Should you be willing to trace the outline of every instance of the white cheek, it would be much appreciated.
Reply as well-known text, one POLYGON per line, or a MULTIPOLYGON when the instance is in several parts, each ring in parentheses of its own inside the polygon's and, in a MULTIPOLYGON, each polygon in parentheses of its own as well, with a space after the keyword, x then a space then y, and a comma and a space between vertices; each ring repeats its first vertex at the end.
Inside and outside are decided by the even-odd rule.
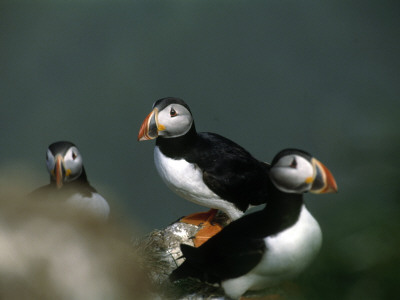
POLYGON ((271 172, 271 179, 279 189, 285 192, 304 192, 308 189, 308 185, 305 185, 307 178, 313 176, 313 170, 312 166, 308 163, 298 163, 297 168, 285 167, 273 167, 270 172, 271 172))
POLYGON ((82 161, 78 156, 75 160, 71 159, 65 159, 64 164, 65 162, 65 168, 67 169, 71 169, 71 171, 79 169, 82 164, 81 163, 82 161))
POLYGON ((175 135, 181 135, 185 134, 189 130, 191 125, 191 121, 185 116, 179 116, 174 118, 176 118, 176 121, 172 124, 171 125, 171 133, 175 135))
POLYGON ((55 165, 55 163, 54 156, 50 153, 52 152, 48 152, 47 154, 47 158, 46 162, 48 171, 50 172, 54 169, 55 165))
POLYGON ((82 171, 82 160, 81 156, 79 156, 74 159, 76 160, 70 159, 65 159, 64 164, 66 170, 70 170, 71 172, 69 176, 67 177, 67 181, 70 181, 75 179, 80 176, 80 175, 82 171))
POLYGON ((165 127, 166 129, 163 131, 159 131, 159 135, 161 136, 170 137, 174 137, 181 136, 187 133, 189 130, 191 126, 192 121, 188 116, 184 115, 180 116, 166 118, 162 118, 165 120, 163 122, 161 118, 159 123, 165 127))
POLYGON ((271 170, 271 176, 273 180, 279 184, 282 183, 286 183, 285 185, 289 184, 289 185, 293 187, 297 186, 301 184, 305 181, 305 177, 296 169, 287 167, 277 167, 272 169, 271 170))
POLYGON ((302 182, 305 182, 306 179, 310 177, 313 177, 314 174, 313 167, 310 163, 306 162, 302 163, 297 166, 298 173, 300 178, 301 178, 302 182))
MULTIPOLYGON (((287 176, 287 181, 292 183, 293 186, 298 186, 303 185, 308 177, 312 177, 313 175, 313 168, 311 164, 308 161, 301 157, 296 157, 297 164, 296 168, 286 168, 286 172, 285 176, 287 176)), ((284 180, 284 178, 281 179, 284 180)))

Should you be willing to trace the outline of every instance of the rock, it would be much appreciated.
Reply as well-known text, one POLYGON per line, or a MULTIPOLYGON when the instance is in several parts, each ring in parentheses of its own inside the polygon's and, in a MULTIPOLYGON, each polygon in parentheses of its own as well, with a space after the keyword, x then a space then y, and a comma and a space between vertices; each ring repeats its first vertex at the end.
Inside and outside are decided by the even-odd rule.
MULTIPOLYGON (((202 224, 198 226, 190 224, 182 223, 178 220, 165 228, 161 230, 154 230, 145 237, 139 240, 135 241, 135 245, 142 254, 147 265, 145 266, 150 272, 149 276, 154 285, 156 295, 156 299, 191 300, 228 300, 223 291, 222 288, 190 278, 181 280, 173 284, 169 280, 169 274, 184 262, 180 248, 180 244, 187 244, 193 246, 193 238, 199 230, 203 228, 202 224)), ((268 295, 274 297, 264 299, 283 299, 284 291, 279 287, 255 293, 249 293, 246 295, 250 298, 268 295)), ((220 211, 214 221, 223 227, 229 223, 228 217, 220 211)))

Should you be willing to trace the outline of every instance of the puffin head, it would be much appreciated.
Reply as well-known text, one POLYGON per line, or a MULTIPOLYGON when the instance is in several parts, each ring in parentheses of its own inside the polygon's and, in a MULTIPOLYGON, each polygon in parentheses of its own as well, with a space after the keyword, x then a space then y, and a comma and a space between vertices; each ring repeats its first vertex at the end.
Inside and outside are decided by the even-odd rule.
POLYGON ((63 185, 65 183, 73 181, 79 177, 82 173, 83 169, 83 164, 82 157, 77 147, 73 143, 65 141, 61 141, 53 143, 49 146, 46 155, 47 169, 51 176, 51 180, 56 182, 57 188, 61 188, 63 185))
POLYGON ((313 193, 328 193, 337 192, 337 184, 331 172, 323 164, 306 152, 296 149, 286 149, 279 152, 274 158, 271 164, 270 173, 271 180, 277 189, 287 193, 303 193, 309 191, 313 193))
POLYGON ((153 108, 149 115, 145 119, 142 124, 138 136, 138 140, 140 141, 153 139, 158 137, 167 138, 172 138, 185 135, 190 129, 193 123, 193 118, 190 110, 187 104, 182 99, 169 97, 167 98, 163 98, 157 101, 153 104, 153 108))

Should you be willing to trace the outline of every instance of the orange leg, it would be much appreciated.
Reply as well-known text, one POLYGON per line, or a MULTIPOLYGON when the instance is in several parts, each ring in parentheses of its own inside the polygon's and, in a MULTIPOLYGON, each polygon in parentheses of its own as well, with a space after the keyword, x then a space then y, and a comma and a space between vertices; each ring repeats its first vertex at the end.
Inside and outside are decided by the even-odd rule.
POLYGON ((204 223, 212 221, 212 220, 216 215, 218 211, 217 209, 212 209, 206 212, 196 213, 187 216, 181 219, 180 222, 187 223, 187 224, 200 225, 204 224, 204 223))
POLYGON ((212 222, 218 211, 217 209, 212 209, 208 212, 198 213, 192 214, 182 219, 181 218, 181 222, 197 225, 202 227, 196 234, 193 240, 195 247, 198 247, 208 240, 210 238, 222 230, 222 226, 217 223, 212 222))
POLYGON ((195 248, 200 246, 213 236, 215 235, 222 230, 223 227, 219 224, 218 223, 214 224, 209 223, 203 225, 203 228, 198 231, 193 240, 195 248))

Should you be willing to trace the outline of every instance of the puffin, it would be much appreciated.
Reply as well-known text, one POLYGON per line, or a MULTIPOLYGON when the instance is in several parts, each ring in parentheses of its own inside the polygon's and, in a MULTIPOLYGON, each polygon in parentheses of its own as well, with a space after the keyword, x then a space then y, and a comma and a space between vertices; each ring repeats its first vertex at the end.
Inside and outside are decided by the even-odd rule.
POLYGON ((90 185, 83 164, 82 156, 76 145, 68 141, 59 141, 49 145, 46 155, 46 159, 47 169, 50 175, 50 183, 35 190, 28 195, 32 198, 46 200, 57 200, 68 204, 88 212, 103 219, 107 219, 109 215, 110 209, 108 202, 97 192, 95 188, 90 185))
POLYGON ((219 284, 223 289, 225 294, 233 299, 238 299, 248 290, 260 290, 278 284, 299 274, 308 266, 318 253, 322 242, 322 233, 318 223, 307 209, 303 200, 303 193, 310 192, 319 194, 337 192, 337 184, 331 172, 323 164, 306 152, 296 149, 285 149, 278 153, 272 161, 269 172, 270 180, 270 197, 264 209, 248 214, 239 219, 232 222, 198 248, 187 245, 181 243, 181 248, 185 261, 170 274, 170 281, 175 281, 190 277, 213 284, 219 284))
POLYGON ((139 141, 156 139, 154 151, 154 161, 158 172, 165 184, 174 192, 183 198, 200 205, 211 208, 208 212, 192 214, 183 218, 181 222, 197 225, 201 224, 206 225, 200 234, 204 237, 211 236, 220 230, 222 226, 212 226, 214 217, 219 210, 225 213, 231 221, 240 218, 250 206, 265 204, 268 197, 268 188, 270 181, 268 174, 268 164, 258 160, 242 147, 234 142, 216 133, 204 132, 197 132, 190 108, 182 99, 170 97, 157 100, 153 105, 152 110, 144 120, 140 128, 138 136, 139 141))

